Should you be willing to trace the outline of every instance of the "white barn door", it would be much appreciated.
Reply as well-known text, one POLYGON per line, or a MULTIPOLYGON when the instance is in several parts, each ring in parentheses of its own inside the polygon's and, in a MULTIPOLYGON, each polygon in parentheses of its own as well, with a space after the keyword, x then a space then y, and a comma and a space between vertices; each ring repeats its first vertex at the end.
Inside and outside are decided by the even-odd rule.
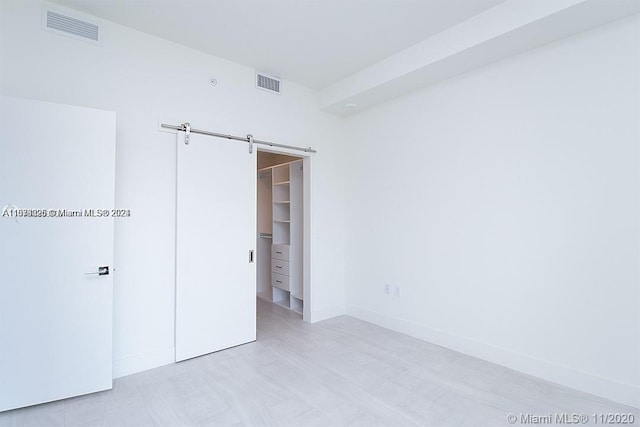
POLYGON ((250 262, 250 251, 255 250, 256 234, 256 151, 250 154, 246 143, 195 134, 191 134, 189 144, 185 144, 185 133, 179 133, 177 155, 176 316, 176 333, 175 340, 176 362, 256 340, 256 262, 250 262))
POLYGON ((114 219, 111 211, 114 207, 116 120, 112 112, 0 96, 0 411, 112 388, 112 284, 114 219), (106 217, 91 217, 84 209, 107 210, 106 217))

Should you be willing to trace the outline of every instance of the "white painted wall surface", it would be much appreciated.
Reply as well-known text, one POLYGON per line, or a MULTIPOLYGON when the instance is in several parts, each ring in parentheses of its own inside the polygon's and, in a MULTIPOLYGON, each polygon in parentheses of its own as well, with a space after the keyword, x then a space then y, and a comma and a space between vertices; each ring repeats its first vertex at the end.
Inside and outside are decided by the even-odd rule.
POLYGON ((196 127, 227 133, 252 134, 257 138, 319 149, 312 159, 312 321, 342 313, 344 305, 343 198, 344 175, 340 152, 341 121, 317 109, 317 93, 285 81, 281 97, 254 88, 254 70, 108 22, 103 22, 103 47, 42 31, 40 26, 42 1, 3 1, 0 5, 0 94, 117 111, 116 207, 132 209, 132 218, 116 221, 114 295, 114 375, 119 376, 173 362, 174 328, 175 217, 175 135, 158 131, 158 116, 176 122, 189 121, 196 127), (217 77, 218 85, 214 88, 207 82, 210 77, 217 77))
POLYGON ((637 15, 494 64, 356 115, 347 122, 351 151, 348 155, 346 313, 529 373, 622 402, 640 405, 640 293, 639 268, 640 20, 637 15), (400 286, 402 296, 384 295, 384 283, 400 286))

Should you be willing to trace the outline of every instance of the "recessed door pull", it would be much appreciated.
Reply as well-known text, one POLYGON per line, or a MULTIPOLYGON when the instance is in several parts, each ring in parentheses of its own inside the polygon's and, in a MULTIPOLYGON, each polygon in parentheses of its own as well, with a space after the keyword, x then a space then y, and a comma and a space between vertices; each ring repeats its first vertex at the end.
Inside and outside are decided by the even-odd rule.
POLYGON ((109 275, 109 267, 107 266, 100 266, 102 267, 98 267, 98 271, 96 272, 85 273, 85 275, 89 276, 90 275, 95 275, 102 276, 109 275))

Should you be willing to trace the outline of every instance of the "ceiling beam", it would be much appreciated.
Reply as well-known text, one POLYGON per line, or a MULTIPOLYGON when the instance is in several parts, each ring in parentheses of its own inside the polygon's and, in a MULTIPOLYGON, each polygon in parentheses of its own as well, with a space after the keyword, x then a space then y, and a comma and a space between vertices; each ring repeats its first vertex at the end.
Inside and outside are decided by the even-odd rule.
POLYGON ((320 96, 320 105, 323 110, 346 116, 409 92, 519 53, 603 24, 640 12, 640 0, 509 0, 429 38, 322 90, 320 96))

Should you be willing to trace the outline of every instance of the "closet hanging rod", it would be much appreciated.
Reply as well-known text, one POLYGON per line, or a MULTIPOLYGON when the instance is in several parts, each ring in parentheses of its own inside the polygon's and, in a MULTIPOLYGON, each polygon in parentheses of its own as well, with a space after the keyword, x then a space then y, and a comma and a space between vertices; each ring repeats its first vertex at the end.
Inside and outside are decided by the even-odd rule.
POLYGON ((194 133, 239 141, 248 142, 252 142, 255 144, 267 145, 268 146, 288 149, 301 151, 309 153, 314 153, 318 152, 310 147, 306 148, 299 147, 281 144, 255 139, 248 136, 244 137, 225 134, 191 128, 188 123, 186 123, 179 125, 161 124, 162 128, 172 129, 185 132, 194 133))

